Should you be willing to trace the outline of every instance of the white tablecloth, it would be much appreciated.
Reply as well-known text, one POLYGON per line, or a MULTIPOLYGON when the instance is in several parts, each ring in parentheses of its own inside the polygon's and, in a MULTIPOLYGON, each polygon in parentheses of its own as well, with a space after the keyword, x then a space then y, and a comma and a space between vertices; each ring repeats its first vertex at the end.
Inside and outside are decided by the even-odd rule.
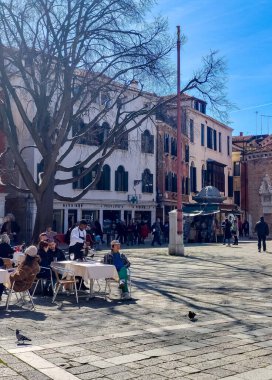
POLYGON ((9 281, 9 272, 7 270, 1 269, 0 270, 0 283, 8 283, 9 281))
POLYGON ((97 262, 93 262, 87 261, 89 262, 66 261, 60 261, 58 262, 52 262, 51 265, 53 267, 57 265, 72 271, 78 276, 83 277, 84 281, 111 278, 115 279, 118 282, 119 278, 116 268, 112 265, 104 264, 97 262))

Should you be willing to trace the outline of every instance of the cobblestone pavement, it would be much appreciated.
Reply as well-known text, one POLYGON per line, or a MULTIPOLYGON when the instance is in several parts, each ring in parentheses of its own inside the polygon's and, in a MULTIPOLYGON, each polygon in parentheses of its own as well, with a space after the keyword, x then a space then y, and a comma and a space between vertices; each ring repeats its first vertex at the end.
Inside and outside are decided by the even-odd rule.
MULTIPOLYGON (((267 254, 257 252, 256 242, 243 242, 230 248, 217 244, 188 246, 185 250, 185 257, 167 256, 167 247, 131 248, 125 250, 132 263, 133 272, 133 301, 118 301, 116 290, 111 301, 99 295, 91 300, 80 299, 80 308, 77 307, 73 296, 62 296, 63 305, 61 309, 48 298, 35 297, 36 311, 23 310, 14 307, 12 312, 6 313, 2 303, 0 307, 0 379, 7 380, 39 379, 70 380, 106 379, 117 380, 136 379, 149 380, 172 379, 211 380, 216 379, 243 380, 261 380, 272 379, 272 276, 272 242, 268 242, 267 254), (15 328, 21 328, 23 333, 32 338, 31 345, 16 345, 15 328), (187 318, 188 309, 196 312, 197 320, 192 322, 187 318)), ((102 256, 104 252, 99 252, 97 256, 102 256)))

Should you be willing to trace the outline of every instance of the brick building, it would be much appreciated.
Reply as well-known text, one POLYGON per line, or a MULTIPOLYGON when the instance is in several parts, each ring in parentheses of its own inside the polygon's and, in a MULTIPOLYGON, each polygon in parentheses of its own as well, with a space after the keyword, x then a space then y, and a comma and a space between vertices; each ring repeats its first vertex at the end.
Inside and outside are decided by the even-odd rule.
POLYGON ((240 202, 241 209, 243 213, 243 218, 248 220, 250 225, 250 235, 254 237, 254 226, 262 214, 269 225, 272 232, 272 189, 271 185, 272 177, 272 135, 258 135, 244 136, 241 132, 240 136, 233 136, 233 163, 234 185, 234 198, 236 203, 240 202))

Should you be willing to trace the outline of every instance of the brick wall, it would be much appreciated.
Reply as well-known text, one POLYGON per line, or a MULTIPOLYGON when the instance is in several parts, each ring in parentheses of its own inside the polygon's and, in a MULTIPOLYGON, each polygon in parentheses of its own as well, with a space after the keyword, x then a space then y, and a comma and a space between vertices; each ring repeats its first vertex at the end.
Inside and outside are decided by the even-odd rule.
POLYGON ((261 197, 259 194, 259 189, 261 185, 264 176, 267 174, 269 175, 272 181, 272 158, 261 157, 247 161, 247 175, 248 179, 247 183, 248 205, 248 213, 251 218, 253 231, 256 223, 263 214, 264 217, 266 222, 268 223, 270 231, 270 237, 272 234, 272 214, 264 214, 263 209, 261 202, 261 197))

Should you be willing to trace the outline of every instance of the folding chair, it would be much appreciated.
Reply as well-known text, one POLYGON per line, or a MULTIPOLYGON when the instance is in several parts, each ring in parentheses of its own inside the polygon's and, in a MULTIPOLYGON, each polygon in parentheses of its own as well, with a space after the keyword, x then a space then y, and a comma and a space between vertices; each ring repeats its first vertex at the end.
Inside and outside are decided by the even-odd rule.
POLYGON ((56 281, 54 295, 52 301, 53 304, 59 291, 61 286, 66 285, 73 285, 75 290, 75 294, 77 303, 78 305, 78 298, 77 285, 76 287, 77 281, 75 275, 75 273, 71 270, 66 269, 60 266, 53 265, 55 266, 53 268, 52 266, 53 273, 54 272, 56 277, 56 281))
POLYGON ((19 292, 17 292, 14 290, 14 286, 16 282, 17 281, 14 281, 11 288, 9 289, 8 290, 8 295, 6 303, 6 311, 9 311, 9 304, 13 293, 14 293, 17 299, 16 305, 17 303, 18 305, 21 301, 23 306, 26 302, 25 296, 27 296, 32 306, 32 309, 35 310, 35 306, 33 300, 33 299, 29 291, 31 288, 36 277, 36 275, 33 275, 33 280, 32 278, 31 284, 28 288, 19 292))
MULTIPOLYGON (((107 280, 106 278, 105 289, 105 299, 107 296, 107 287, 108 289, 108 297, 110 297, 111 291, 111 283, 116 283, 116 280, 112 279, 113 278, 108 278, 107 280)), ((131 298, 132 290, 132 280, 131 282, 132 273, 131 268, 127 268, 127 273, 128 277, 127 279, 128 287, 128 291, 131 298)))
MULTIPOLYGON (((44 281, 47 281, 47 278, 37 278, 36 276, 35 282, 34 280, 35 286, 32 293, 32 297, 34 297, 36 290, 39 284, 41 285, 41 289, 43 293, 44 289, 44 281)), ((41 268, 40 272, 44 271, 42 270, 49 271, 50 273, 50 281, 52 288, 53 294, 54 292, 54 288, 53 277, 51 268, 45 267, 39 267, 41 268)))

